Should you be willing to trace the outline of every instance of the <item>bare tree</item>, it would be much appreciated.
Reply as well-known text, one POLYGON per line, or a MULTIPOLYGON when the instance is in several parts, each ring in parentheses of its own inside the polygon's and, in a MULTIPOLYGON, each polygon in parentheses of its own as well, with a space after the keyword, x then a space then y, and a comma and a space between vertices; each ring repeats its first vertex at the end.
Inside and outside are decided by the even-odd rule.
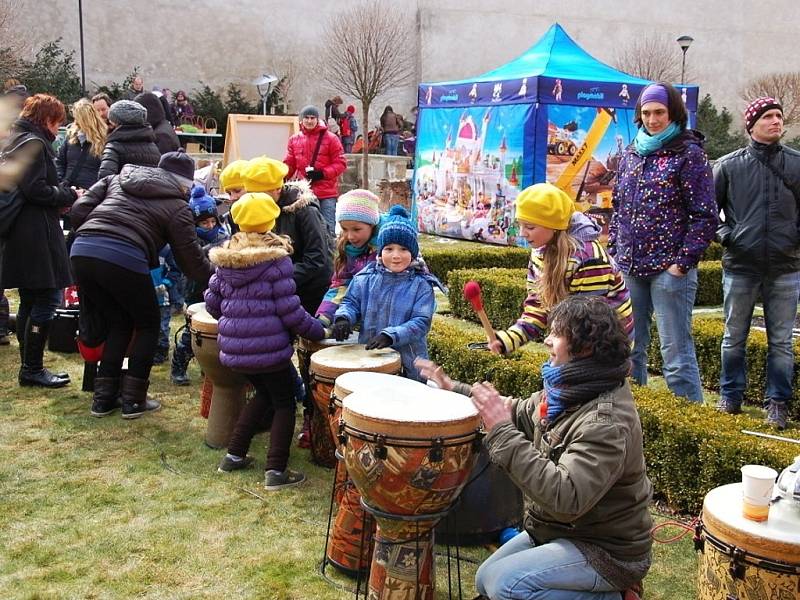
MULTIPOLYGON (((649 32, 629 39, 627 43, 620 45, 617 49, 613 63, 616 68, 635 76, 653 81, 678 82, 681 77, 682 52, 673 38, 666 34, 649 32)), ((684 74, 684 81, 691 81, 690 69, 686 68, 684 74)))
POLYGON ((414 74, 414 54, 409 49, 409 42, 415 38, 411 21, 405 22, 398 18, 396 3, 380 0, 364 0, 355 6, 338 12, 325 25, 322 56, 331 57, 315 74, 333 90, 358 98, 362 109, 362 132, 364 139, 361 170, 362 186, 368 186, 368 151, 369 109, 376 98, 389 89, 408 83, 414 74))
POLYGON ((31 47, 30 34, 18 26, 17 19, 22 7, 22 0, 4 0, 0 5, 0 83, 10 77, 18 75, 24 63, 24 58, 30 53, 31 47))
POLYGON ((773 97, 781 103, 783 109, 784 123, 787 126, 800 122, 800 72, 782 72, 769 74, 751 80, 740 90, 740 97, 747 102, 759 97, 768 96, 773 97))

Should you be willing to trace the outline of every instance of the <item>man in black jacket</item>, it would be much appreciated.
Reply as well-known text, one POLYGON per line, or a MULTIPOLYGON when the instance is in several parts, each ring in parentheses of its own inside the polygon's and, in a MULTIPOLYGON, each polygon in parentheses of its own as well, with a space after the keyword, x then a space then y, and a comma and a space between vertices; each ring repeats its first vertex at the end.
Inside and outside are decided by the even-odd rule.
POLYGON ((723 247, 723 277, 725 328, 721 351, 722 363, 719 410, 731 414, 740 412, 746 381, 745 346, 756 301, 761 295, 768 341, 766 392, 767 423, 781 430, 787 426, 789 402, 793 394, 792 382, 794 365, 792 337, 800 291, 800 153, 779 144, 784 131, 782 106, 773 97, 764 97, 751 101, 744 113, 746 129, 751 138, 750 144, 723 157, 715 164, 714 173, 717 202, 725 217, 717 232, 723 247))

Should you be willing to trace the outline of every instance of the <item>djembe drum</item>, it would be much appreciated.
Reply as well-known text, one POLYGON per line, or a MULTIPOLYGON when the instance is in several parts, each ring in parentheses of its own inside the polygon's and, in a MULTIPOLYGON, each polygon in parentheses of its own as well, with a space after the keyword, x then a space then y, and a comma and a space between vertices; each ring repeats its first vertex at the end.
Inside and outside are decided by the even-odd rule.
MULTIPOLYGON (((371 556, 371 547, 369 541, 374 535, 375 523, 371 516, 364 511, 360 503, 361 496, 347 475, 345 465, 340 462, 337 466, 334 491, 334 499, 337 505, 337 510, 326 548, 326 561, 351 576, 368 569, 371 556)), ((337 377, 330 398, 328 409, 330 429, 334 440, 338 442, 341 424, 342 400, 355 391, 371 393, 375 403, 380 401, 385 390, 406 390, 408 394, 425 393, 429 388, 414 380, 378 372, 355 371, 345 373, 337 377)))
POLYGON ((219 359, 219 349, 217 341, 218 323, 206 310, 204 306, 195 311, 191 317, 190 331, 192 335, 192 348, 195 356, 205 375, 212 380, 213 388, 205 441, 209 447, 217 449, 226 447, 241 410, 245 402, 245 388, 248 382, 242 374, 233 371, 222 365, 219 359))
POLYGON ((367 597, 384 600, 417 599, 432 600, 435 587, 435 572, 433 558, 433 527, 447 512, 469 477, 480 445, 480 418, 470 400, 463 395, 427 388, 423 391, 383 390, 377 402, 373 393, 357 391, 343 399, 343 452, 348 473, 362 496, 362 505, 375 517, 377 524, 367 597))
MULTIPOLYGON (((300 337, 297 341, 297 352, 299 373, 308 393, 312 393, 312 383, 310 371, 311 356, 318 351, 330 347, 339 347, 357 343, 358 333, 354 331, 349 338, 341 342, 329 338, 318 341, 313 341, 300 337)), ((310 431, 311 440, 317 439, 317 446, 311 446, 312 458, 320 465, 331 467, 335 465, 335 447, 329 444, 330 438, 324 433, 328 426, 327 412, 323 413, 315 409, 311 414, 310 431)))
POLYGON ((402 366, 400 354, 391 348, 367 351, 362 343, 329 347, 315 352, 310 359, 311 394, 315 405, 314 415, 320 415, 321 424, 314 429, 314 420, 312 419, 311 451, 312 459, 320 465, 332 468, 336 465, 335 450, 336 446, 329 424, 329 403, 335 380, 339 375, 354 371, 364 371, 396 374, 400 372, 402 366))
POLYGON ((784 498, 772 504, 767 521, 757 522, 742 517, 742 483, 735 483, 713 489, 705 497, 699 535, 702 552, 699 564, 699 578, 697 596, 698 600, 786 600, 800 598, 800 504, 784 498))

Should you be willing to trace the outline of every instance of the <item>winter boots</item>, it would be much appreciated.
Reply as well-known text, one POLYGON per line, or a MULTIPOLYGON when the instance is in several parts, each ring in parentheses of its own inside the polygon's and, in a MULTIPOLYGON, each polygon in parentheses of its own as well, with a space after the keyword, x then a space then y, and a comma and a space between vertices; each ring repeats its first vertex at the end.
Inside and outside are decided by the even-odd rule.
POLYGON ((19 372, 18 381, 20 386, 35 386, 51 388, 59 388, 71 383, 67 373, 52 373, 42 365, 45 346, 50 328, 52 322, 34 323, 29 319, 24 329, 17 334, 20 341, 20 353, 22 364, 19 372))
POLYGON ((127 419, 133 419, 141 417, 145 413, 159 410, 161 406, 159 402, 148 397, 147 392, 149 385, 149 380, 141 379, 125 375, 122 379, 121 384, 122 418, 127 419))
POLYGON ((93 401, 90 413, 95 417, 103 417, 109 415, 122 405, 119 396, 119 389, 120 379, 113 377, 96 377, 94 381, 94 386, 93 401))

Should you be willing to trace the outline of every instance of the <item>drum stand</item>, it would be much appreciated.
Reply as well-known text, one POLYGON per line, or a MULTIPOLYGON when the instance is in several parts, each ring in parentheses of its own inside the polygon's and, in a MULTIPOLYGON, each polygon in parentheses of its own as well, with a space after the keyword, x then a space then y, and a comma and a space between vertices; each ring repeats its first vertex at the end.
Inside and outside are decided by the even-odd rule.
MULTIPOLYGON (((438 513, 412 516, 390 514, 371 507, 361 498, 360 503, 364 511, 361 523, 361 537, 359 547, 359 556, 363 555, 364 544, 372 544, 373 540, 366 540, 367 527, 366 514, 396 521, 413 522, 417 524, 414 538, 406 540, 384 543, 396 545, 415 541, 415 553, 418 558, 420 554, 419 539, 428 534, 434 535, 435 524, 426 531, 419 530, 419 522, 436 519, 437 523, 448 516, 460 501, 460 496, 445 510, 438 513)), ((321 576, 337 587, 344 587, 331 580, 326 574, 326 568, 329 563, 342 573, 354 575, 356 579, 356 589, 344 589, 353 593, 356 600, 361 597, 361 587, 364 583, 363 597, 366 600, 368 591, 369 566, 365 569, 357 569, 349 573, 328 559, 328 553, 335 500, 337 492, 337 478, 340 468, 344 469, 344 458, 337 447, 336 454, 337 462, 334 471, 325 541, 320 569, 321 576)), ((453 514, 455 518, 447 520, 448 541, 450 537, 450 523, 454 526, 456 572, 458 596, 458 600, 464 599, 461 584, 461 560, 458 533, 457 514, 453 514)), ((447 562, 448 598, 453 600, 452 563, 451 542, 445 543, 447 562)), ((419 583, 419 561, 416 562, 416 586, 415 598, 420 598, 419 583)), ((434 562, 432 566, 435 570, 435 550, 434 553, 434 562)))

